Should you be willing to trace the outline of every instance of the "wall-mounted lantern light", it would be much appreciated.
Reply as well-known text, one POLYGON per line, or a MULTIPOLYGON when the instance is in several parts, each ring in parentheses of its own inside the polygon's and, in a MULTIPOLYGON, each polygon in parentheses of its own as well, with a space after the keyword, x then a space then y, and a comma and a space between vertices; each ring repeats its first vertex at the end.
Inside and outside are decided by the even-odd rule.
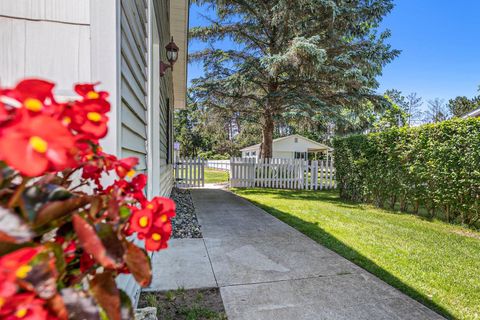
POLYGON ((173 70, 173 66, 177 60, 178 58, 179 47, 175 44, 172 36, 171 42, 165 46, 166 51, 167 59, 169 63, 168 64, 163 62, 164 61, 160 61, 160 75, 162 78, 165 74, 165 73, 169 68, 173 70))

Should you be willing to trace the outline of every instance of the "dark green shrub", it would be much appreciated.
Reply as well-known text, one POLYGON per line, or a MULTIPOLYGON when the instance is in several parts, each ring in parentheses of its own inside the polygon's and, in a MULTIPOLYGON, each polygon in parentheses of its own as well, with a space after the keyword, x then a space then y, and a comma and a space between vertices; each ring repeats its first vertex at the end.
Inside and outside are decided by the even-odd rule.
POLYGON ((342 198, 353 201, 373 203, 380 207, 392 207, 399 206, 400 210, 416 213, 423 210, 431 217, 436 217, 451 222, 458 222, 472 226, 480 226, 480 119, 455 119, 435 124, 429 124, 414 128, 393 128, 382 132, 363 135, 355 135, 344 138, 338 138, 334 142, 338 187, 342 198))

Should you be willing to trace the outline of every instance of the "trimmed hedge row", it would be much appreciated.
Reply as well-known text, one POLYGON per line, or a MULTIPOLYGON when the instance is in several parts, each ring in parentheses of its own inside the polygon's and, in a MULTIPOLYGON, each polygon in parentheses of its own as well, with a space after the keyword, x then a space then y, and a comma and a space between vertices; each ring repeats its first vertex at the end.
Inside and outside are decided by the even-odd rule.
POLYGON ((451 222, 458 222, 472 226, 480 226, 480 119, 455 119, 435 124, 430 124, 412 128, 407 127, 390 129, 383 132, 339 138, 334 141, 337 181, 341 197, 347 200, 373 203, 380 207, 400 208, 401 211, 417 213, 424 210, 432 217, 436 217, 451 222))

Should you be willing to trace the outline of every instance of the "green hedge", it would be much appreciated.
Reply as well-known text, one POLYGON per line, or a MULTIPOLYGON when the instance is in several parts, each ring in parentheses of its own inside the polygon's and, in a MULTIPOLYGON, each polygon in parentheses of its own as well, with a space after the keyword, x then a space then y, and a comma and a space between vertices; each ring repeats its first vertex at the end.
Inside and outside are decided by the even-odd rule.
POLYGON ((373 203, 380 207, 398 208, 403 211, 417 213, 426 213, 431 217, 437 217, 450 222, 457 222, 479 227, 480 197, 480 119, 454 120, 412 128, 407 127, 390 129, 382 132, 335 139, 334 144, 338 187, 342 198, 348 200, 373 203))

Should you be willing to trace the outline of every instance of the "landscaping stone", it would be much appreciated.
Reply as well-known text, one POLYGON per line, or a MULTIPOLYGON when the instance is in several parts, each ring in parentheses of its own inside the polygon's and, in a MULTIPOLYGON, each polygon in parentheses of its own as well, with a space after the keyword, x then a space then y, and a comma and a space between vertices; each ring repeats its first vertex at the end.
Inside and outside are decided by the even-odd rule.
POLYGON ((193 238, 202 238, 202 235, 195 211, 195 208, 192 199, 190 191, 184 189, 174 188, 172 191, 171 197, 176 204, 176 217, 172 219, 172 228, 173 226, 172 236, 174 239, 193 238))
POLYGON ((157 308, 155 307, 144 307, 146 308, 136 309, 135 312, 135 320, 158 320, 157 315, 157 308))

